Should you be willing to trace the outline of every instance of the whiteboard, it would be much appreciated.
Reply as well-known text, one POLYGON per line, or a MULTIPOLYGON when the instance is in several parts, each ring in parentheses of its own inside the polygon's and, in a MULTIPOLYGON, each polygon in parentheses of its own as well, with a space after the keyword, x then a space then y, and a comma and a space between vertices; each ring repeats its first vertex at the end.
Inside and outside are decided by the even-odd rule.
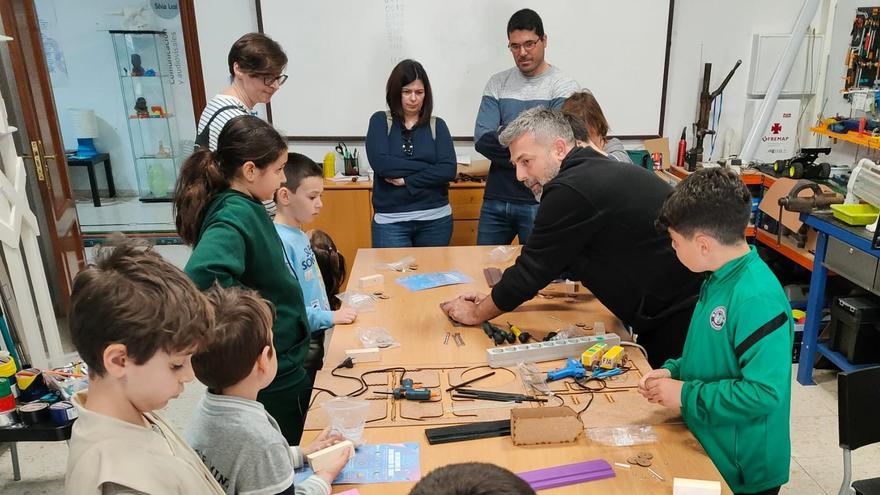
MULTIPOLYGON (((289 58, 287 73, 291 79, 272 97, 272 123, 289 138, 315 139, 365 136, 371 114, 385 108, 385 85, 392 68, 402 59, 413 58, 424 65, 433 89, 434 115, 444 118, 455 138, 471 138, 484 86, 493 74, 515 66, 507 46, 506 25, 511 15, 523 6, 520 0, 332 0, 320 1, 288 0, 258 0, 263 31, 283 46, 289 58)), ((537 4, 548 39, 544 58, 593 92, 602 107, 614 136, 658 136, 662 125, 670 0, 621 0, 617 1, 551 0, 537 4)))

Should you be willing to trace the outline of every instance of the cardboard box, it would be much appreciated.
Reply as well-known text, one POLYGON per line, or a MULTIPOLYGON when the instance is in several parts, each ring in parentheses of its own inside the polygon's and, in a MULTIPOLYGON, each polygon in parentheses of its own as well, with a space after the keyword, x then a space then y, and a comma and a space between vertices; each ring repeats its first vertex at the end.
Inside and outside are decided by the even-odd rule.
POLYGON ((645 149, 649 154, 658 153, 662 154, 662 169, 667 171, 672 163, 673 157, 670 151, 669 143, 669 139, 665 137, 661 138, 651 139, 643 141, 645 149))
POLYGON ((570 407, 560 407, 522 408, 511 409, 511 433, 514 445, 534 445, 556 443, 571 443, 577 441, 584 429, 584 425, 570 407))

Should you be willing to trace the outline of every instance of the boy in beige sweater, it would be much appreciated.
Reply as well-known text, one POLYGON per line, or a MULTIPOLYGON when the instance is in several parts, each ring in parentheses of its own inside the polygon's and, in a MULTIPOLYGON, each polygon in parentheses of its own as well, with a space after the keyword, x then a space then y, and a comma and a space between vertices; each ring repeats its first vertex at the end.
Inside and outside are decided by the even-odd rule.
POLYGON ((129 239, 119 239, 110 247, 101 247, 94 264, 79 273, 73 283, 70 326, 73 343, 89 370, 90 388, 73 396, 80 417, 73 426, 64 492, 71 495, 129 493, 164 494, 220 494, 224 492, 193 450, 155 413, 183 391, 183 385, 194 378, 191 362, 193 352, 204 345, 214 322, 214 312, 209 302, 184 273, 167 262, 145 245, 129 239))

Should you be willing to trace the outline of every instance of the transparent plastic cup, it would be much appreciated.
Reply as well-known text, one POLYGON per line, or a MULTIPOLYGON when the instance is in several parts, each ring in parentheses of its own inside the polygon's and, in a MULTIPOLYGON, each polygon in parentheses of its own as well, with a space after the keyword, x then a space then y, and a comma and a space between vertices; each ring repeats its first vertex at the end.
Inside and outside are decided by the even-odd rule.
POLYGON ((346 397, 337 397, 323 403, 321 406, 328 416, 330 422, 331 430, 338 432, 356 445, 361 445, 363 433, 369 409, 369 402, 365 400, 361 399, 346 397))

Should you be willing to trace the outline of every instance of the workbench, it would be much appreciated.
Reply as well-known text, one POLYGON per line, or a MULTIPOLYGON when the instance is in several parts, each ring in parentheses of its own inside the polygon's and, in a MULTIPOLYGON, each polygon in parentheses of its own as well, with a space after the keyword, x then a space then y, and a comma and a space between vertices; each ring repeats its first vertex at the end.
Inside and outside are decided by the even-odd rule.
MULTIPOLYGON (((400 366, 409 369, 480 366, 487 364, 486 349, 494 345, 479 327, 455 326, 438 307, 440 303, 467 291, 490 292, 482 271, 489 266, 504 268, 514 262, 489 264, 486 257, 493 246, 405 249, 360 249, 355 260, 347 290, 356 290, 359 277, 380 273, 386 278, 384 284, 361 290, 383 294, 375 302, 375 311, 361 313, 353 325, 337 325, 326 353, 324 369, 319 374, 314 387, 339 387, 329 372, 345 358, 345 350, 363 347, 355 334, 358 329, 380 326, 386 328, 401 345, 395 348, 381 349, 381 362, 359 364, 344 372, 357 374, 372 368, 400 366), (399 276, 449 270, 459 270, 473 280, 469 283, 412 292, 394 281, 399 276), (377 271, 374 265, 398 260, 407 256, 416 257, 417 272, 377 271), (451 338, 444 344, 446 332, 461 333, 464 345, 456 344, 451 338)), ((674 477, 722 481, 722 493, 731 493, 712 462, 676 412, 643 401, 632 407, 603 400, 602 408, 593 405, 581 416, 587 427, 601 419, 603 425, 630 425, 635 411, 672 415, 676 421, 653 425, 658 439, 656 443, 621 447, 604 446, 589 440, 584 433, 575 443, 516 447, 509 436, 433 445, 427 443, 424 431, 450 420, 430 419, 394 423, 395 414, 389 415, 392 422, 368 423, 364 435, 365 443, 419 442, 421 451, 421 476, 445 464, 473 461, 491 462, 519 472, 597 459, 605 459, 616 470, 614 478, 554 489, 551 493, 670 494, 674 477), (659 480, 638 465, 628 469, 614 465, 642 451, 653 453, 654 459, 652 467, 664 480, 659 480), (600 418, 590 415, 601 410, 607 412, 600 418)), ((604 323, 607 332, 615 332, 623 338, 628 335, 618 319, 581 287, 577 297, 538 297, 492 321, 506 330, 508 321, 540 338, 567 323, 604 323)), ((414 483, 334 485, 334 493, 355 487, 363 494, 407 494, 414 483)), ((315 423, 313 416, 322 413, 313 406, 303 439, 304 444, 315 437, 324 425, 315 423)), ((633 363, 641 370, 651 369, 636 349, 628 348, 633 363)), ((474 388, 492 389, 491 381, 486 380, 474 388)), ((394 410, 394 400, 389 395, 387 405, 394 410)), ((564 363, 560 361, 544 365, 556 367, 564 363)), ((631 396, 638 393, 627 389, 626 394, 631 396)), ((638 374, 628 379, 637 383, 638 374)))
POLYGON ((815 229, 818 234, 812 269, 805 322, 797 375, 798 382, 803 385, 814 385, 812 377, 816 352, 820 353, 845 372, 876 365, 877 364, 856 365, 849 363, 843 355, 831 349, 826 341, 818 341, 823 309, 825 305, 825 290, 829 270, 826 262, 830 243, 833 254, 838 257, 833 267, 835 273, 874 293, 880 292, 880 281, 877 277, 877 268, 880 251, 871 248, 870 233, 861 226, 849 226, 833 218, 832 214, 816 212, 812 214, 801 214, 801 221, 815 229))

